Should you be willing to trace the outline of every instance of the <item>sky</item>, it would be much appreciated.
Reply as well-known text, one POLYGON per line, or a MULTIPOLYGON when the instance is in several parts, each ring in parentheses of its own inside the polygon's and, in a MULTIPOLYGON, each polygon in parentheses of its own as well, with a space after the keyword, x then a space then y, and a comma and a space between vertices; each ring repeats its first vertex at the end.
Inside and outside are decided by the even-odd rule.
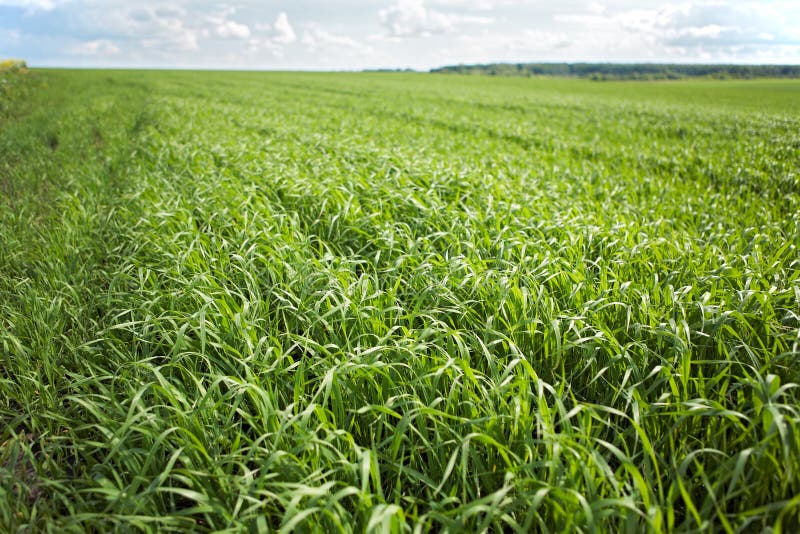
POLYGON ((24 58, 32 66, 349 70, 372 68, 402 68, 425 69, 444 65, 495 62, 638 62, 800 63, 800 0, 750 2, 722 0, 669 3, 646 0, 563 0, 559 1, 517 0, 251 0, 220 2, 213 0, 0 0, 0 57, 24 58))

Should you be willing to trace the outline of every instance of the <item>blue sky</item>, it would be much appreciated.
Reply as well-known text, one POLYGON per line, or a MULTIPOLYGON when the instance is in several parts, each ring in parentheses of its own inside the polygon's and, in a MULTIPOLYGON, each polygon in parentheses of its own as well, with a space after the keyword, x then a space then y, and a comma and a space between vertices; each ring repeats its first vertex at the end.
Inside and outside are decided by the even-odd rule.
POLYGON ((639 1, 563 0, 557 3, 534 0, 259 0, 224 2, 205 0, 124 1, 120 0, 0 0, 0 57, 21 57, 36 66, 233 68, 331 70, 373 68, 427 68, 449 64, 500 61, 602 61, 800 63, 800 1, 741 2, 721 0, 678 3, 639 1))

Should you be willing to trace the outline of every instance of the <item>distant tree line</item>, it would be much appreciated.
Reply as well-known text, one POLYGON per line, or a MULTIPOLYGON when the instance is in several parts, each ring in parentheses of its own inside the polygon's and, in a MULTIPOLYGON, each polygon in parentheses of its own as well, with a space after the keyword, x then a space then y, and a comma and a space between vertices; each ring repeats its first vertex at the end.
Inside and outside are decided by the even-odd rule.
POLYGON ((773 65, 667 64, 646 63, 634 64, 608 63, 494 63, 488 64, 447 66, 430 70, 435 73, 468 74, 498 76, 553 76, 587 78, 597 80, 662 80, 692 78, 736 79, 771 78, 800 78, 800 65, 773 65))
POLYGON ((419 72, 414 69, 410 68, 376 68, 372 69, 364 69, 363 72, 374 73, 396 73, 400 72, 404 73, 419 72))

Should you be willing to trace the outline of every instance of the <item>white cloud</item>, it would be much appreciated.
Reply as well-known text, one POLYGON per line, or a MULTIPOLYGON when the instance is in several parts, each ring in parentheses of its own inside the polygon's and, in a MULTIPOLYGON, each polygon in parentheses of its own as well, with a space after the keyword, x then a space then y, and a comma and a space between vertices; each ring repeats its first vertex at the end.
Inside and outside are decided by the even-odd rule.
POLYGON ((266 50, 270 52, 272 56, 282 58, 284 55, 285 47, 297 41, 297 35, 285 12, 280 12, 277 16, 275 22, 271 24, 263 23, 256 23, 254 27, 259 34, 248 41, 250 52, 257 52, 260 50, 266 50))
POLYGON ((594 42, 594 46, 615 58, 624 48, 632 57, 649 55, 660 60, 671 58, 676 60, 735 61, 737 57, 767 57, 773 51, 776 58, 786 56, 785 47, 800 45, 800 35, 792 21, 800 20, 800 5, 787 2, 759 3, 712 0, 692 3, 668 4, 655 8, 641 8, 615 11, 592 9, 592 5, 584 12, 554 15, 553 21, 558 24, 566 24, 585 29, 585 43, 594 42))
POLYGON ((236 14, 236 8, 232 6, 223 5, 217 12, 206 17, 207 21, 213 26, 213 33, 218 36, 224 39, 248 39, 252 33, 248 25, 230 19, 230 17, 236 14))
POLYGON ((121 51, 119 47, 109 40, 101 39, 94 40, 85 42, 73 48, 75 54, 83 56, 106 57, 117 55, 121 51))
POLYGON ((250 29, 247 25, 238 23, 230 20, 226 20, 217 25, 215 32, 219 37, 228 38, 247 39, 250 35, 250 29))
MULTIPOLYGON (((167 6, 144 2, 132 9, 113 10, 109 13, 98 16, 96 11, 89 9, 83 12, 85 29, 102 37, 112 36, 118 41, 137 44, 139 48, 157 51, 159 55, 172 55, 183 52, 194 51, 199 48, 200 39, 210 34, 205 18, 197 16, 177 5, 167 6)), ((128 49, 127 51, 139 55, 141 51, 128 49)))
POLYGON ((433 4, 450 8, 460 8, 481 11, 490 11, 502 7, 506 7, 525 4, 527 0, 431 0, 433 4))
POLYGON ((275 57, 284 57, 284 46, 275 42, 268 38, 263 38, 255 37, 248 40, 248 51, 251 53, 258 53, 264 50, 268 51, 275 57))
POLYGON ((589 3, 587 10, 590 13, 596 15, 600 15, 604 14, 606 10, 606 6, 600 3, 594 1, 589 3))
POLYGON ((0 6, 5 6, 23 8, 29 11, 35 11, 39 10, 48 11, 53 9, 59 5, 65 3, 65 0, 0 0, 0 6))
POLYGON ((0 29, 0 42, 6 42, 15 45, 22 41, 22 33, 18 30, 14 30, 0 29))
POLYGON ((357 40, 347 36, 334 34, 316 25, 312 25, 304 31, 300 42, 312 50, 316 50, 321 47, 327 49, 362 49, 366 47, 357 40))
POLYGON ((296 34, 285 12, 280 12, 277 17, 273 25, 274 35, 272 39, 275 43, 286 44, 291 43, 297 40, 296 34))
POLYGON ((491 0, 432 0, 432 3, 438 6, 449 8, 457 8, 470 9, 478 11, 490 11, 497 7, 502 2, 494 2, 491 0))
POLYGON ((453 13, 447 13, 427 8, 422 0, 397 0, 396 4, 380 11, 379 16, 380 20, 388 30, 390 36, 397 38, 424 36, 452 31, 460 24, 464 23, 481 24, 489 24, 494 20, 487 17, 470 16, 453 13))
POLYGON ((505 61, 526 60, 535 60, 541 57, 552 57, 556 54, 560 54, 573 43, 566 33, 529 29, 511 34, 483 32, 475 35, 463 35, 458 38, 459 49, 471 55, 483 55, 482 62, 505 61))
MULTIPOLYGON (((651 40, 673 47, 702 48, 706 50, 742 46, 759 46, 768 45, 773 41, 782 44, 800 44, 791 29, 792 21, 786 18, 787 14, 779 10, 776 5, 747 3, 710 2, 691 4, 669 5, 657 10, 638 10, 622 13, 616 17, 620 25, 627 30, 647 35, 651 40)), ((800 17, 800 10, 794 8, 794 13, 800 17)))
POLYGON ((526 30, 520 38, 511 41, 511 46, 519 50, 549 50, 565 48, 571 46, 571 40, 567 34, 560 32, 554 32, 543 30, 526 30))
POLYGON ((706 38, 715 39, 719 38, 722 33, 726 31, 736 30, 737 28, 721 26, 717 24, 711 24, 707 25, 687 28, 683 34, 696 38, 706 38))

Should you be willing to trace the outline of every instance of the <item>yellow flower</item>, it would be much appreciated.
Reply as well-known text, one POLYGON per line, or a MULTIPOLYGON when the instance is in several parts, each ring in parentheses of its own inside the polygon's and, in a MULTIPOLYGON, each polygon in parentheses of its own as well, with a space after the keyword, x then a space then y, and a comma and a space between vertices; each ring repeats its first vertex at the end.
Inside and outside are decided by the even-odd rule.
POLYGON ((11 71, 15 72, 20 71, 27 72, 27 66, 26 62, 22 60, 11 59, 8 59, 0 61, 0 71, 11 71))

